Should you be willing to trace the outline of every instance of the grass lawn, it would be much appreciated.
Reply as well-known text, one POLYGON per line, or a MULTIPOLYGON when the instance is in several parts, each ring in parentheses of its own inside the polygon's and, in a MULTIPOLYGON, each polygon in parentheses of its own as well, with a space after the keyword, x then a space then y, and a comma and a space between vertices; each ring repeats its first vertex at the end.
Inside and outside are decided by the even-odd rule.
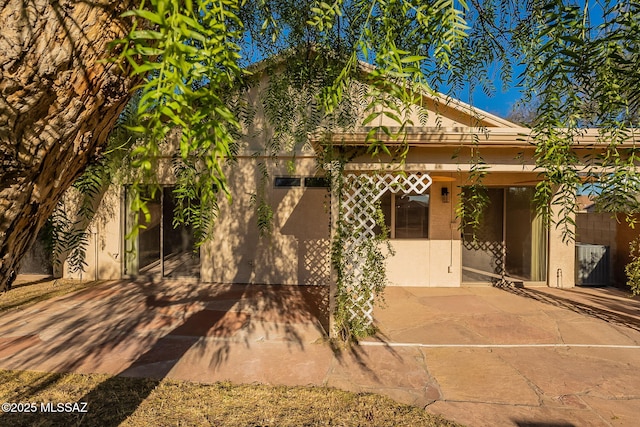
POLYGON ((11 290, 5 293, 0 293, 0 313, 8 310, 25 308, 38 302, 97 285, 104 281, 85 281, 62 279, 43 278, 34 282, 25 282, 21 280, 16 281, 11 290))
POLYGON ((356 394, 334 389, 314 387, 277 387, 261 385, 234 385, 227 383, 208 384, 99 375, 58 374, 23 371, 0 371, 0 402, 36 403, 37 413, 0 413, 0 425, 5 426, 195 426, 450 426, 457 425, 417 408, 398 404, 388 398, 372 394, 356 394), (86 402, 86 412, 62 413, 42 412, 40 405, 51 401, 54 407, 61 403, 78 403, 76 410, 82 410, 82 403, 86 402))
MULTIPOLYGON (((314 387, 291 387, 259 385, 235 385, 228 383, 204 384, 163 379, 132 378, 95 374, 50 373, 0 370, 0 403, 16 403, 8 408, 19 412, 0 411, 0 426, 166 426, 453 426, 457 424, 429 414, 420 408, 399 404, 388 398, 373 394, 357 394, 330 388, 314 387), (53 412, 52 409, 63 411, 69 409, 75 412, 53 412), (25 410, 36 410, 27 414, 25 410)), ((97 282, 81 282, 69 280, 41 280, 31 284, 19 284, 9 292, 0 296, 0 315, 8 310, 19 310, 40 301, 95 285, 97 282)))

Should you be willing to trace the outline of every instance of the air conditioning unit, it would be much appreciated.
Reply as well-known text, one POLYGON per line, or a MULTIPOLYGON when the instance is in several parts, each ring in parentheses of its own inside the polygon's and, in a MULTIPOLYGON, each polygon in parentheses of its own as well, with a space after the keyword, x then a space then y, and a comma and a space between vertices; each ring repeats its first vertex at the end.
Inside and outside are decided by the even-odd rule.
POLYGON ((575 276, 576 285, 581 286, 608 286, 610 279, 610 253, 609 246, 592 244, 576 243, 576 259, 575 276))

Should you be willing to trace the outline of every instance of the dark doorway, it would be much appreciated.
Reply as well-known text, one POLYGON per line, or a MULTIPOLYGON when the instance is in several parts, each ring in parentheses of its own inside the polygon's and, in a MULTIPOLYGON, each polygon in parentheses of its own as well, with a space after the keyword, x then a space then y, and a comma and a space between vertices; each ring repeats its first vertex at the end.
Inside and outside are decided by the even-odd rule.
POLYGON ((463 230, 462 269, 463 283, 491 283, 505 278, 523 282, 546 282, 547 232, 541 218, 536 212, 532 204, 535 189, 531 187, 503 187, 487 189, 489 201, 483 212, 480 226, 477 231, 475 241, 470 227, 463 230))
MULTIPOLYGON (((149 215, 147 219, 142 211, 138 213, 137 223, 142 226, 136 238, 124 240, 127 250, 125 266, 125 275, 132 276, 147 276, 167 278, 178 277, 199 277, 200 271, 199 249, 195 249, 195 241, 191 227, 174 222, 175 199, 173 193, 173 187, 162 187, 154 192, 149 191, 143 192, 142 196, 146 199, 149 215)), ((133 228, 132 226, 136 220, 129 208, 130 203, 127 198, 126 230, 128 234, 133 228)))

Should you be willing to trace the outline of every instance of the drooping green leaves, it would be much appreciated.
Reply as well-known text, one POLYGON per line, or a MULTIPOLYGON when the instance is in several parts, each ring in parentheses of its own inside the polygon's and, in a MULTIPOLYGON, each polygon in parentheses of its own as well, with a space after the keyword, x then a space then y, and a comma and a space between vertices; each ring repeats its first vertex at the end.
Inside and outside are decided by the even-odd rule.
MULTIPOLYGON (((225 160, 233 156, 232 147, 240 123, 226 102, 228 93, 246 73, 239 66, 240 52, 239 42, 242 36, 243 25, 238 16, 240 3, 232 0, 199 0, 195 1, 154 0, 141 4, 139 9, 126 12, 123 16, 133 18, 134 25, 127 38, 115 42, 123 46, 122 55, 133 67, 134 73, 146 77, 140 88, 141 94, 138 110, 140 125, 133 129, 146 135, 146 143, 133 150, 133 165, 143 170, 147 181, 152 181, 158 158, 172 154, 161 148, 170 130, 176 127, 180 129, 179 153, 184 165, 180 172, 190 171, 189 180, 180 180, 177 189, 178 201, 189 200, 188 209, 176 217, 186 222, 212 226, 213 222, 202 217, 204 211, 215 211, 219 191, 228 194, 222 165, 225 160), (181 184, 192 186, 202 209, 197 210, 193 207, 196 203, 181 184)), ((202 231, 201 238, 207 237, 208 232, 202 231)))
POLYGON ((135 126, 137 118, 136 110, 139 97, 136 93, 119 117, 108 138, 108 144, 104 151, 98 154, 57 205, 48 221, 45 228, 48 235, 46 239, 52 256, 52 264, 57 269, 62 267, 62 263, 66 262, 70 272, 82 274, 87 266, 87 252, 91 231, 96 231, 97 223, 97 208, 111 183, 130 180, 133 172, 129 167, 131 149, 136 143, 136 135, 128 129, 135 126))
POLYGON ((575 194, 586 181, 592 183, 600 195, 598 205, 605 210, 633 213, 638 210, 636 196, 640 190, 640 184, 635 177, 638 162, 633 150, 622 146, 631 143, 638 116, 638 92, 638 61, 640 4, 634 1, 568 4, 561 1, 533 2, 526 20, 521 20, 513 35, 523 54, 522 60, 526 67, 524 81, 529 99, 534 99, 538 107, 532 133, 536 144, 536 162, 545 181, 537 185, 536 201, 546 220, 550 218, 551 206, 558 207, 557 224, 562 228, 566 237, 572 238, 573 216, 577 209, 575 194), (598 144, 607 146, 602 155, 595 155, 579 145, 587 127, 597 127, 599 131, 598 144))

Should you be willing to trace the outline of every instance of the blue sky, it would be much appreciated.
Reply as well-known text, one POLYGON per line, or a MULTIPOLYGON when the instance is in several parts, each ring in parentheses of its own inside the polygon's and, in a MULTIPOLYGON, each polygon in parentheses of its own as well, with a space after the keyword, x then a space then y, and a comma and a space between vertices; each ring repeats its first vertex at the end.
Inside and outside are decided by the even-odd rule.
POLYGON ((512 73, 513 77, 507 88, 503 90, 503 83, 499 77, 499 73, 494 70, 488 70, 489 74, 494 76, 493 82, 495 89, 492 96, 488 96, 482 91, 481 87, 477 87, 471 97, 468 88, 462 91, 456 95, 460 100, 475 107, 503 118, 506 118, 516 104, 522 97, 520 82, 520 75, 525 71, 525 66, 514 62, 512 73))
MULTIPOLYGON (((510 85, 510 89, 505 92, 501 90, 502 83, 497 78, 494 82, 497 89, 492 97, 488 97, 479 88, 474 92, 472 102, 468 93, 462 93, 459 97, 461 101, 471 104, 480 109, 499 116, 505 118, 519 99, 521 98, 520 90, 517 86, 518 80, 518 75, 524 71, 524 65, 514 64, 513 75, 513 81, 510 85)), ((614 5, 616 2, 608 1, 603 2, 595 0, 589 0, 587 9, 589 22, 593 29, 594 34, 599 30, 599 26, 603 23, 605 10, 614 5)), ((583 8, 585 7, 585 1, 569 2, 567 3, 574 3, 583 8)))
POLYGON ((478 108, 485 111, 496 115, 505 119, 509 113, 521 96, 519 89, 516 87, 511 87, 508 91, 504 92, 500 89, 500 84, 498 83, 498 88, 492 97, 486 96, 479 88, 474 92, 472 100, 469 99, 468 92, 465 94, 461 94, 460 100, 464 102, 469 103, 478 108))

